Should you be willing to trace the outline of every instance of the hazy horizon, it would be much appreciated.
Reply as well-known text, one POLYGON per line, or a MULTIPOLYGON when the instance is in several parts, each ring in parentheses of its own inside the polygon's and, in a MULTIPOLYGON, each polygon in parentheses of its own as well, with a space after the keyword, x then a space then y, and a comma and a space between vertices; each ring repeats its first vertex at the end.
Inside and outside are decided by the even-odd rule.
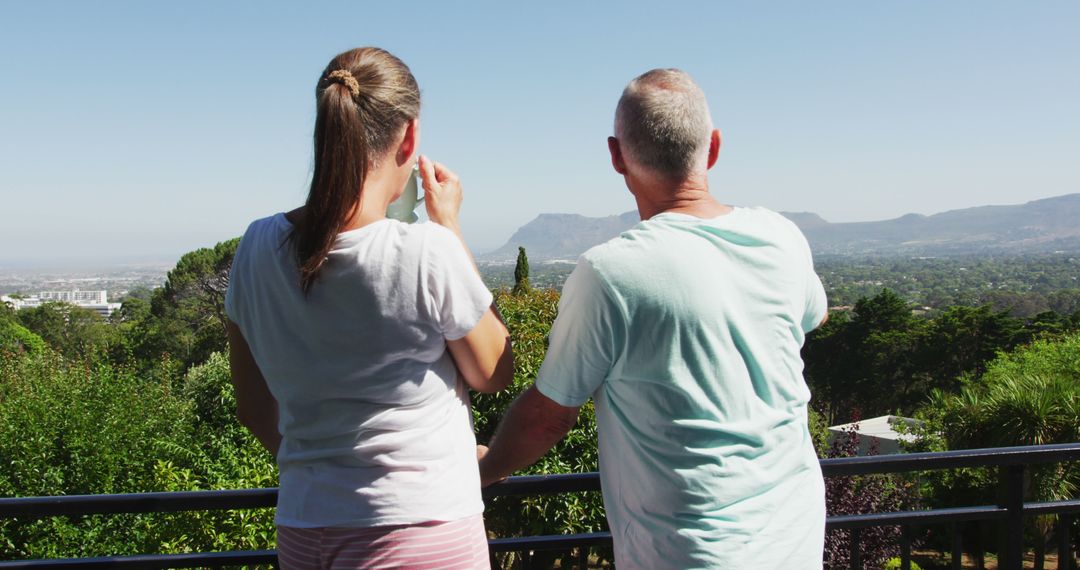
MULTIPOLYGON (((131 256, 79 256, 57 257, 47 259, 6 257, 0 252, 0 272, 8 270, 20 270, 75 272, 85 271, 92 272, 103 267, 114 270, 123 268, 164 267, 169 270, 184 253, 203 247, 212 247, 216 242, 205 244, 183 251, 131 256)), ((474 248, 474 253, 479 256, 492 252, 507 244, 514 232, 521 228, 517 228, 497 245, 486 249, 474 248)), ((917 212, 908 212, 895 217, 878 220, 852 220, 851 222, 875 222, 895 219, 917 212)), ((960 209, 990 206, 1011 206, 1020 204, 974 204, 960 209)), ((583 215, 576 212, 540 212, 531 221, 542 214, 574 214, 583 215)), ((953 210, 944 210, 920 214, 930 216, 953 210)), ((788 214, 805 213, 818 214, 815 212, 801 212, 783 211, 788 214)), ((618 216, 632 210, 605 215, 618 216)), ((828 223, 848 223, 850 222, 837 222, 823 217, 828 223)), ((1070 195, 1069 194, 1046 197, 1051 198, 1070 195)), ((1040 200, 1045 198, 1038 198, 1027 202, 1040 200)))
POLYGON ((724 142, 719 162, 709 175, 713 192, 721 201, 791 212, 813 212, 834 223, 879 220, 986 205, 1011 205, 1080 191, 1080 35, 1080 4, 1061 1, 808 5, 792 2, 762 5, 685 2, 669 3, 507 5, 488 3, 459 6, 420 2, 406 13, 394 6, 330 2, 316 5, 191 2, 178 5, 117 1, 99 5, 56 2, 8 3, 0 27, 0 194, 4 207, 0 272, 11 266, 167 261, 240 234, 251 220, 301 204, 310 172, 314 81, 332 55, 358 45, 381 45, 410 65, 423 91, 421 150, 460 173, 467 194, 461 224, 477 255, 498 248, 520 227, 542 213, 571 213, 599 217, 634 210, 634 202, 609 163, 606 148, 615 103, 626 81, 653 67, 681 67, 702 85, 724 142))

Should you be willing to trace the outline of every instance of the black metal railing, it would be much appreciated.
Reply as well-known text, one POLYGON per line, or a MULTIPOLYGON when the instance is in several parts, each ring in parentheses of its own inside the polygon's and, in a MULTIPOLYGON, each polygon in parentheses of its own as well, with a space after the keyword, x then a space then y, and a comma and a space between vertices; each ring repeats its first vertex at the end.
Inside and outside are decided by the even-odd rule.
MULTIPOLYGON (((911 569, 911 527, 988 520, 1004 522, 1003 540, 999 547, 998 567, 1004 570, 1022 570, 1024 549, 1023 519, 1028 516, 1055 514, 1061 516, 1058 549, 1060 570, 1071 570, 1072 560, 1069 532, 1072 513, 1080 513, 1080 499, 1031 503, 1024 502, 1025 471, 1032 465, 1080 460, 1080 443, 1063 444, 856 457, 821 460, 823 474, 828 477, 895 473, 976 467, 1001 467, 999 481, 1002 499, 999 504, 913 511, 832 516, 827 519, 827 529, 852 528, 851 553, 851 568, 861 569, 861 545, 859 541, 859 529, 878 526, 900 526, 902 530, 901 541, 901 569, 911 569)), ((953 532, 952 568, 960 570, 962 546, 959 532, 953 532)))
MULTIPOLYGON (((1062 516, 1058 545, 1059 569, 1069 569, 1073 559, 1068 531, 1072 515, 1080 512, 1080 499, 1026 504, 1023 499, 1025 472, 1032 465, 1080 460, 1080 443, 830 459, 820 461, 825 477, 897 473, 973 467, 1001 467, 1002 500, 999 504, 940 509, 830 516, 827 520, 827 529, 851 529, 851 568, 861 568, 860 530, 878 526, 901 526, 901 568, 910 569, 912 527, 986 520, 1004 522, 1004 542, 999 545, 999 569, 1021 569, 1024 550, 1023 517, 1051 514, 1062 516)), ((0 518, 33 519, 52 516, 128 513, 151 513, 273 507, 277 489, 236 490, 17 498, 0 499, 0 518)), ((0 561, 0 570, 21 569, 94 569, 103 568, 148 569, 277 564, 274 550, 205 553, 163 554, 67 559, 0 561)), ((597 473, 514 477, 484 490, 484 497, 598 491, 601 484, 597 473)), ((549 550, 576 550, 578 567, 585 568, 590 548, 612 546, 610 533, 499 538, 488 541, 492 553, 549 550)), ((952 568, 960 568, 960 533, 954 533, 952 548, 952 568)))

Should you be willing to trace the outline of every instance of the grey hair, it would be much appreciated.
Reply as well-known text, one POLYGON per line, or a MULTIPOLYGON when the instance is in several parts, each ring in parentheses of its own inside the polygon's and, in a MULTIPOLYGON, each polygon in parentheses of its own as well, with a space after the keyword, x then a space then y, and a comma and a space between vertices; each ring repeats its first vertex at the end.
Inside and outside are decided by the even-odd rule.
POLYGON ((617 106, 615 121, 615 132, 622 148, 634 161, 659 174, 672 178, 682 179, 703 165, 713 126, 704 93, 686 72, 676 69, 654 69, 632 80, 624 90, 617 106))

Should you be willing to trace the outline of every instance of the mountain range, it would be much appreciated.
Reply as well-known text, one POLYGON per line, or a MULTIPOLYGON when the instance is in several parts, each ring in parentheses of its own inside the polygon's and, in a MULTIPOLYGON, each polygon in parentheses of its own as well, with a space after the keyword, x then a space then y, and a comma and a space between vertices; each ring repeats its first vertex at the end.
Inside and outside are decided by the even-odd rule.
MULTIPOLYGON (((935 256, 974 254, 1023 254, 1061 251, 1080 252, 1080 193, 1076 193, 1033 201, 1018 205, 984 206, 948 211, 932 215, 908 214, 894 219, 870 222, 830 223, 814 212, 780 212, 801 227, 816 255, 935 256)), ((542 214, 517 230, 504 246, 480 257, 483 261, 496 262, 514 260, 519 246, 525 247, 531 260, 574 260, 586 250, 618 235, 640 221, 637 212, 633 211, 616 216, 590 217, 573 214, 542 214)))

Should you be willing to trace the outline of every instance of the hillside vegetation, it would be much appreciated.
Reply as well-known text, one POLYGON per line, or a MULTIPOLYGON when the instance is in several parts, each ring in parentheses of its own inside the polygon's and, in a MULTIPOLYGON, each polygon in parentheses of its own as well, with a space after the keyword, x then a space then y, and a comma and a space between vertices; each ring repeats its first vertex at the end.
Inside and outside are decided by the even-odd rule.
MULTIPOLYGON (((277 483, 273 460, 236 421, 224 331, 223 296, 236 240, 186 254, 169 274, 165 287, 131 298, 110 321, 63 304, 46 305, 20 314, 0 305, 0 496, 45 495, 269 487, 277 483)), ((1077 440, 1077 402, 1080 402, 1080 308, 1068 314, 1048 311, 1021 319, 991 305, 952 306, 925 314, 891 289, 855 300, 850 309, 835 311, 825 327, 811 334, 803 351, 817 441, 824 441, 823 426, 888 413, 922 416, 932 427, 923 444, 934 449, 1077 440)), ((0 520, 0 560, 273 547, 272 512, 270 510, 0 520)), ((478 442, 487 442, 507 405, 534 380, 547 347, 547 334, 557 313, 559 293, 551 288, 505 288, 495 292, 516 349, 514 384, 504 393, 472 396, 478 442)), ((505 498, 488 503, 487 527, 496 536, 571 533, 605 529, 600 494, 505 498)), ((591 403, 584 407, 576 429, 527 473, 588 472, 597 469, 596 426, 591 403)), ((992 496, 992 478, 983 474, 926 478, 912 489, 922 502, 943 505, 958 497, 992 496)), ((1041 475, 1036 481, 1047 497, 1075 492, 1078 481, 1063 471, 1041 475)))

